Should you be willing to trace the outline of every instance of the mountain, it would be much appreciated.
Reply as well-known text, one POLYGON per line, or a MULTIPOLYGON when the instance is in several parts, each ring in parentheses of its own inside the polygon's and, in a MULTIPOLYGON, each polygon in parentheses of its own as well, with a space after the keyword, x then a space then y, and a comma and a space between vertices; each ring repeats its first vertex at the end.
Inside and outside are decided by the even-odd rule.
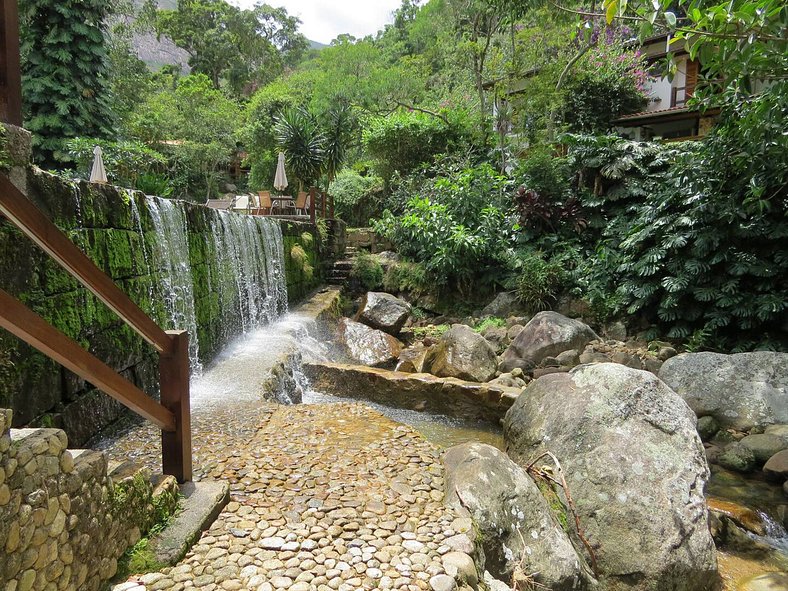
POLYGON ((309 44, 310 49, 314 49, 319 50, 324 48, 328 46, 328 45, 315 41, 311 40, 307 40, 309 44))

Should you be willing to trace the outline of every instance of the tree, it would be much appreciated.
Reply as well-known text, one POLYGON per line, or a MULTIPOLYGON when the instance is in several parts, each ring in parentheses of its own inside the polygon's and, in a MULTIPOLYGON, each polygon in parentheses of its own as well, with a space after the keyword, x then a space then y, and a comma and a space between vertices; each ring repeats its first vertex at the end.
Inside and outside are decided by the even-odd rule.
POLYGON ((113 0, 21 0, 20 6, 21 44, 25 127, 32 132, 35 159, 44 166, 55 167, 70 163, 70 158, 64 144, 67 139, 79 136, 106 138, 112 136, 114 124, 109 87, 108 58, 105 23, 112 12, 113 0))
POLYGON ((304 108, 286 108, 278 117, 276 123, 276 136, 279 147, 285 154, 288 171, 297 181, 300 189, 315 184, 322 171, 325 153, 324 145, 325 137, 320 129, 316 118, 304 108))
POLYGON ((344 104, 333 107, 324 117, 324 154, 323 171, 326 181, 326 192, 329 192, 330 185, 345 162, 347 151, 353 141, 353 135, 357 125, 352 109, 349 105, 344 104))
POLYGON ((293 64, 307 48, 306 39, 296 30, 300 21, 295 17, 288 16, 284 9, 272 7, 266 4, 257 4, 252 10, 243 10, 231 5, 224 0, 178 0, 177 10, 159 10, 156 25, 158 33, 169 36, 174 43, 190 54, 189 64, 195 72, 207 74, 216 89, 224 79, 236 94, 249 93, 255 88, 273 79, 282 71, 284 64, 293 64))

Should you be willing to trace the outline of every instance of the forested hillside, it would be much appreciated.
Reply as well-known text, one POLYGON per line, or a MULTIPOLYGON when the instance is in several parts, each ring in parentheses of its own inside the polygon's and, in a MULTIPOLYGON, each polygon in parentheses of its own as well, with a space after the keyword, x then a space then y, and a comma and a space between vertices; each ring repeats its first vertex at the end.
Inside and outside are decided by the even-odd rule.
POLYGON ((245 11, 220 0, 182 0, 166 5, 143 4, 122 15, 110 0, 93 0, 88 7, 70 3, 66 10, 50 0, 22 0, 27 125, 36 135, 36 156, 43 166, 86 173, 95 143, 104 148, 112 181, 151 193, 203 202, 226 191, 271 189, 278 151, 284 151, 294 187, 320 186, 336 197, 339 216, 352 225, 373 225, 394 242, 405 260, 386 276, 387 288, 430 300, 477 302, 504 288, 535 310, 551 306, 561 297, 579 298, 600 321, 628 315, 645 336, 678 339, 691 348, 745 349, 786 346, 786 180, 786 10, 779 1, 680 0, 657 8, 651 2, 553 3, 488 0, 405 0, 382 31, 363 40, 344 35, 318 50, 299 31, 299 20, 264 3, 245 11), (640 43, 659 34, 672 35, 674 45, 704 64, 689 107, 719 114, 715 130, 701 142, 632 142, 613 134, 617 117, 646 109, 649 80, 676 73, 673 44, 662 58, 647 62, 640 43), (171 39, 189 67, 187 76, 178 65, 148 69, 133 44, 142 35, 171 39), (61 19, 67 35, 41 37, 41 14, 61 19), (47 64, 56 64, 70 75, 55 75, 47 64))

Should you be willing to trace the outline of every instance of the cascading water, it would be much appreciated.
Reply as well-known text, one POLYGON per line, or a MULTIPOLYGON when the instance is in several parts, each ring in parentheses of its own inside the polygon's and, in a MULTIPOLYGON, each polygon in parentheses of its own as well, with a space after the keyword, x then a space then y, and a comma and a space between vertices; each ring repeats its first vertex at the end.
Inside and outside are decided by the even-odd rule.
POLYGON ((284 258, 281 231, 277 221, 224 212, 220 212, 211 222, 217 261, 217 273, 212 279, 212 288, 217 291, 221 307, 228 315, 223 325, 225 339, 235 335, 242 334, 271 323, 287 311, 287 298, 283 265, 284 258))
MULTIPOLYGON (((224 212, 212 212, 211 224, 216 261, 207 268, 208 289, 217 294, 221 318, 217 321, 221 331, 221 341, 226 343, 243 334, 251 333, 274 322, 287 311, 287 290, 285 281, 283 241, 279 221, 224 212)), ((202 373, 195 307, 194 283, 189 255, 188 222, 182 205, 173 201, 147 196, 146 203, 156 233, 156 246, 150 260, 143 240, 143 255, 147 265, 149 260, 159 261, 161 294, 167 314, 167 328, 186 329, 190 334, 189 352, 192 375, 198 378, 202 373)), ((131 214, 139 233, 144 234, 138 203, 131 197, 131 214)))
POLYGON ((193 289, 193 283, 190 264, 187 234, 186 217, 182 209, 175 202, 148 196, 147 204, 157 235, 157 258, 162 266, 161 285, 170 329, 186 329, 189 334, 189 355, 192 374, 200 374, 203 368, 199 358, 199 347, 193 289))

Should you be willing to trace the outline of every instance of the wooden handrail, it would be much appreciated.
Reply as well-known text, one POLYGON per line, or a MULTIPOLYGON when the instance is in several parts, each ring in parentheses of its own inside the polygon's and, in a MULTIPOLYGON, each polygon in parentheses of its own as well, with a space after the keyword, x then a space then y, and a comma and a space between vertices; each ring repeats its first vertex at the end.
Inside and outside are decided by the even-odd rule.
POLYGON ((0 326, 70 370, 162 429, 162 465, 164 473, 173 475, 180 483, 192 479, 192 464, 190 422, 188 336, 185 331, 164 331, 77 247, 4 176, 0 174, 0 212, 111 309, 126 323, 159 351, 160 404, 118 373, 84 349, 75 341, 62 333, 9 294, 0 289, 0 326))
POLYGON ((0 175, 0 212, 4 215, 26 235, 104 303, 160 353, 169 353, 172 348, 172 342, 169 336, 106 275, 10 182, 4 175, 0 175))
POLYGON ((63 334, 2 289, 0 289, 0 326, 65 367, 164 430, 172 432, 176 430, 175 415, 151 398, 138 388, 80 346, 77 342, 63 334))

